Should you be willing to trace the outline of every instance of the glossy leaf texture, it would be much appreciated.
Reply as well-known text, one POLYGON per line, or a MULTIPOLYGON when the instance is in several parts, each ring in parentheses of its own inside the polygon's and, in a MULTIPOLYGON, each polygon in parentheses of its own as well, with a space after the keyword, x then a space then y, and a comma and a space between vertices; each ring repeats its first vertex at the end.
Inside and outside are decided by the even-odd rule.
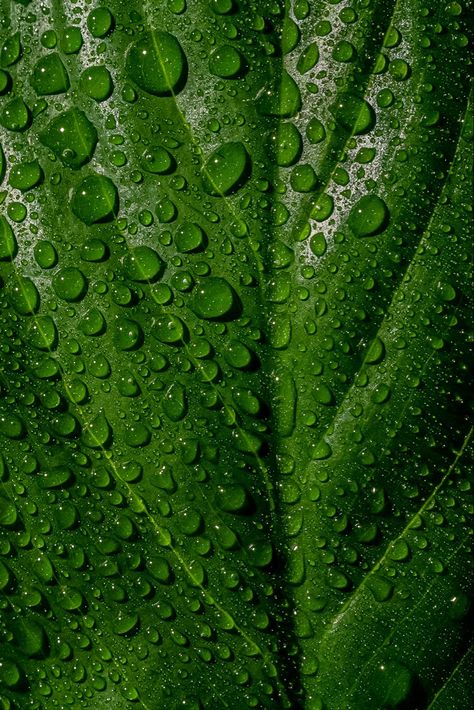
POLYGON ((470 3, 395 0, 195 0, 78 2, 0 1, 0 211, 1 361, 0 384, 0 708, 128 708, 200 710, 262 708, 318 710, 461 710, 471 705, 469 620, 472 430, 469 415, 471 312, 470 270, 472 105, 469 98, 470 3))

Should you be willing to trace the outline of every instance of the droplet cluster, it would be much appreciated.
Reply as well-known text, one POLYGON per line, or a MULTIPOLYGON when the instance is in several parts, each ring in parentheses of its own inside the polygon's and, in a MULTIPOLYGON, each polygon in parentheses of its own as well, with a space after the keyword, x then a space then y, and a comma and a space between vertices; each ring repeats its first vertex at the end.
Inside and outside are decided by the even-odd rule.
POLYGON ((448 663, 465 641, 464 620, 468 614, 467 519, 469 484, 464 465, 473 445, 466 421, 469 282, 468 144, 472 134, 465 90, 469 35, 467 6, 458 3, 257 1, 88 2, 55 3, 17 0, 0 6, 0 709, 129 707, 205 710, 217 707, 328 710, 427 706, 451 672, 448 663))

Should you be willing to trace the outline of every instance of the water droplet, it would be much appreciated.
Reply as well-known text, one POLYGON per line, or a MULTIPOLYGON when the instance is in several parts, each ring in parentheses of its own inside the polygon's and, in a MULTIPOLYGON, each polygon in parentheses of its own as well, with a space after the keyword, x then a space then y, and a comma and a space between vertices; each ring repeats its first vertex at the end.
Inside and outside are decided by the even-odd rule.
POLYGON ((60 114, 51 121, 40 135, 40 141, 53 152, 56 157, 66 166, 75 169, 80 168, 92 158, 98 139, 96 128, 83 111, 74 108, 60 114))
POLYGON ((299 111, 301 107, 301 95, 298 86, 292 77, 286 71, 282 71, 279 81, 273 86, 269 88, 265 88, 263 92, 257 100, 257 107, 259 112, 263 115, 284 118, 290 118, 296 115, 299 111))
MULTIPOLYGON (((7 527, 15 526, 18 516, 18 512, 13 502, 0 496, 0 526, 7 527)), ((7 433, 10 428, 11 431, 12 425, 9 421, 4 421, 4 417, 0 417, 0 431, 10 438, 21 438, 18 436, 12 436, 7 433)))
POLYGON ((23 192, 29 190, 38 185, 43 181, 44 175, 41 166, 37 160, 27 162, 23 162, 16 164, 11 168, 9 178, 9 184, 10 186, 23 192))
POLYGON ((251 565, 260 568, 267 567, 271 562, 273 558, 273 549, 271 543, 263 540, 251 543, 247 548, 248 559, 251 565))
POLYGON ((316 43, 312 43, 307 46, 300 56, 297 63, 297 68, 300 74, 304 74, 314 68, 319 59, 319 49, 316 43))
POLYGON ((85 294, 87 289, 87 282, 83 273, 78 269, 74 267, 69 267, 60 270, 53 278, 53 287, 55 292, 58 297, 66 301, 72 302, 81 300, 85 294))
POLYGON ((9 261, 13 259, 17 252, 17 242, 13 231, 10 225, 4 216, 0 216, 0 261, 9 261))
POLYGON ((389 220, 389 211, 384 201, 379 197, 375 195, 366 195, 359 200, 351 209, 348 220, 348 224, 356 237, 372 236, 380 233, 385 230, 389 220))
POLYGON ((345 129, 356 135, 364 134, 370 131, 375 126, 376 116, 374 110, 370 104, 365 99, 352 95, 346 95, 331 109, 338 123, 345 129))
POLYGON ((404 60, 399 58, 392 60, 389 64, 389 71, 392 77, 397 81, 403 81, 410 77, 411 71, 409 64, 404 60))
POLYGON ((105 332, 106 326, 106 321, 100 310, 96 308, 91 308, 80 321, 79 326, 81 332, 88 336, 98 336, 105 332))
POLYGON ((177 316, 170 315, 159 318, 155 321, 155 326, 152 332, 155 337, 160 341, 167 344, 182 344, 185 333, 184 324, 177 316))
POLYGON ((80 255, 83 260, 89 262, 99 262, 107 258, 108 254, 108 247, 102 240, 94 238, 84 243, 80 252, 80 255))
POLYGON ((216 196, 226 195, 238 189, 243 183, 247 179, 250 168, 250 159, 246 149, 241 142, 230 142, 222 145, 209 156, 203 166, 202 171, 203 186, 208 194, 216 196))
POLYGON ((29 315, 34 313, 38 310, 40 303, 40 297, 37 289, 32 280, 26 277, 18 277, 12 287, 9 295, 11 304, 18 313, 22 315, 29 315))
POLYGON ((314 447, 311 452, 311 458, 314 460, 321 460, 329 458, 331 456, 332 452, 331 446, 322 438, 314 447))
POLYGON ((393 583, 389 580, 379 575, 374 575, 368 578, 367 585, 373 595, 375 600, 379 602, 383 602, 388 600, 392 595, 394 587, 393 583))
POLYGON ((371 343, 367 351, 365 359, 366 363, 371 364, 377 364, 384 358, 385 354, 385 347, 383 341, 377 336, 371 343))
POLYGON ((300 164, 293 169, 290 178, 291 188, 297 192, 304 193, 313 191, 316 187, 318 182, 318 179, 314 170, 310 164, 300 164))
POLYGON ((328 406, 334 404, 334 396, 332 392, 326 384, 322 383, 317 383, 313 391, 314 397, 318 403, 328 406))
POLYGON ((121 611, 117 616, 114 623, 113 630, 116 634, 121 635, 127 635, 131 633, 138 627, 139 623, 139 618, 137 613, 128 613, 121 611))
POLYGON ((326 132, 324 127, 320 120, 316 118, 312 118, 309 122, 306 129, 306 135, 311 144, 316 144, 324 140, 326 136, 326 132))
POLYGON ((187 61, 181 46, 175 36, 167 32, 155 30, 148 32, 130 47, 127 57, 127 69, 130 77, 139 87, 148 93, 158 96, 165 96, 178 93, 183 87, 187 76, 187 61))
POLYGON ((82 35, 79 27, 74 26, 70 26, 65 28, 62 34, 61 39, 61 47, 62 51, 66 54, 74 54, 80 51, 83 43, 82 35))
POLYGON ((170 386, 165 394, 163 401, 163 408, 166 415, 174 422, 181 420, 184 416, 187 410, 186 392, 183 386, 176 382, 170 386))
POLYGON ((151 434, 147 427, 142 422, 132 422, 125 428, 124 435, 125 444, 133 448, 140 448, 148 445, 151 439, 151 434))
POLYGON ((237 340, 230 340, 224 353, 227 361, 232 367, 239 369, 245 369, 252 363, 253 357, 252 353, 246 345, 237 340))
POLYGON ((333 59, 336 61, 345 63, 353 61, 356 56, 356 50, 354 46, 349 42, 345 40, 340 40, 342 41, 337 42, 333 49, 332 54, 333 59))
POLYGON ((146 246, 138 246, 130 251, 125 263, 126 272, 129 278, 138 282, 152 282, 158 277, 163 267, 163 262, 155 250, 146 246))
POLYGON ((37 316, 30 326, 28 337, 28 342, 34 347, 40 350, 50 350, 54 348, 57 340, 57 330, 54 321, 48 316, 37 316))
POLYGON ((147 564, 147 568, 154 579, 158 581, 162 584, 169 584, 172 578, 172 573, 171 568, 167 560, 159 556, 151 557, 147 564))
POLYGON ((113 81, 110 73, 104 65, 88 67, 81 75, 80 84, 82 91, 88 96, 98 102, 104 101, 112 95, 113 87, 113 81))
POLYGON ((391 390, 389 386, 385 383, 381 383, 376 386, 372 392, 371 396, 371 400, 375 403, 380 404, 384 403, 390 398, 391 394, 391 390))
POLYGON ((82 435, 82 441, 87 446, 95 449, 107 446, 110 442, 112 434, 112 430, 108 421, 104 413, 101 412, 90 422, 85 425, 82 435))
POLYGON ((92 36, 98 38, 104 37, 113 29, 114 23, 114 18, 108 8, 104 7, 97 7, 88 14, 87 19, 87 26, 92 36))
POLYGON ((229 79, 237 77, 241 72, 244 66, 244 61, 242 55, 233 47, 229 45, 223 45, 212 52, 209 58, 209 69, 212 74, 222 78, 229 79))
POLYGON ((180 252, 185 253, 198 251, 203 247, 205 240, 205 235, 202 229, 198 224, 188 222, 180 225, 175 234, 174 240, 175 240, 176 247, 180 252))
POLYGON ((321 222, 325 221, 332 215, 334 208, 334 200, 332 196, 326 193, 322 193, 318 198, 313 207, 311 211, 310 217, 316 221, 321 222))
POLYGON ((41 96, 63 94, 68 90, 70 85, 68 73, 59 55, 55 51, 40 59, 35 65, 32 74, 31 83, 36 93, 41 96))
POLYGON ((162 223, 167 223, 171 222, 176 218, 177 212, 176 206, 174 204, 170 199, 166 198, 157 203, 155 210, 158 220, 162 223))
MULTIPOLYGON (((165 174, 171 172, 174 166, 174 160, 168 151, 163 146, 152 146, 145 151, 142 162, 144 169, 151 173, 158 174, 165 174)), ((160 221, 169 221, 160 219, 160 221)))
POLYGON ((91 225, 95 223, 108 221, 114 218, 118 211, 118 194, 117 189, 112 181, 104 175, 95 174, 86 178, 80 183, 75 192, 72 201, 72 211, 79 219, 87 225, 91 225))
MULTIPOLYGON (((11 689, 15 689, 22 685, 24 675, 20 667, 15 662, 8 660, 3 660, 0 664, 0 682, 5 685, 6 688, 11 689)), ((5 708, 13 707, 9 704, 5 704, 5 708)))
POLYGON ((277 165, 284 167, 292 166, 300 157, 302 150, 302 139, 301 135, 296 127, 293 123, 288 122, 281 124, 278 130, 273 137, 275 144, 275 154, 277 165))
POLYGON ((3 126, 9 130, 17 132, 21 132, 25 130, 29 127, 31 119, 30 111, 21 97, 16 97, 6 104, 1 115, 1 122, 3 126))
POLYGON ((226 280, 220 277, 211 277, 200 282, 194 289, 191 306, 193 310, 200 318, 209 319, 219 319, 224 318, 228 319, 237 317, 239 307, 239 303, 237 295, 234 290, 226 280))
POLYGON ((217 496, 217 503, 221 510, 231 513, 243 513, 247 509, 249 502, 246 490, 241 486, 226 486, 219 489, 217 496))
POLYGON ((392 560, 399 561, 403 561, 407 560, 410 554, 410 549, 407 543, 404 539, 397 539, 391 546, 389 550, 389 556, 392 560))
POLYGON ((139 347, 143 341, 143 332, 139 324, 134 320, 127 318, 119 318, 116 323, 114 340, 116 347, 120 350, 126 351, 133 350, 139 347))

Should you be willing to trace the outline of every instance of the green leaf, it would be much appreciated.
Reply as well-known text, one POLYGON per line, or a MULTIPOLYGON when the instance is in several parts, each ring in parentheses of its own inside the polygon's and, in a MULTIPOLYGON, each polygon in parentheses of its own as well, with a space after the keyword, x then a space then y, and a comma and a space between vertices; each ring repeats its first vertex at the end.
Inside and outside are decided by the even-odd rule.
POLYGON ((473 428, 469 417, 471 314, 470 270, 472 101, 469 97, 470 4, 381 0, 354 3, 293 0, 166 2, 53 3, 0 1, 0 285, 2 289, 0 345, 0 708, 189 709, 423 710, 465 710, 472 696, 468 626, 470 592, 469 521, 473 428))

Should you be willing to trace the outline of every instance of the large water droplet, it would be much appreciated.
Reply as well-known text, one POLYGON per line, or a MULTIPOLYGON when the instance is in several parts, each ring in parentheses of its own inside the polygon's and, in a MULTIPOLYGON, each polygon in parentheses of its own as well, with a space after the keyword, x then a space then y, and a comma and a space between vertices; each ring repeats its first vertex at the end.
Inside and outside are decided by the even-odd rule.
POLYGON ((83 111, 74 108, 60 114, 52 120, 40 135, 40 141, 53 152, 56 157, 65 165, 74 169, 80 168, 92 158, 97 142, 98 137, 96 129, 83 111))
POLYGON ((194 312, 200 317, 206 319, 216 319, 237 317, 238 313, 238 308, 239 304, 237 294, 226 280, 220 277, 211 277, 198 284, 193 292, 192 302, 191 306, 194 312))
POLYGON ((87 282, 85 277, 81 271, 74 267, 68 267, 60 270, 53 278, 53 287, 56 294, 61 299, 71 302, 81 300, 87 289, 87 282))
POLYGON ((279 166, 286 167, 295 163, 300 157, 302 149, 302 140, 301 135, 296 127, 293 123, 288 122, 280 125, 274 137, 275 143, 275 149, 276 161, 279 166))
POLYGON ((215 75, 222 78, 229 79, 237 77, 241 72, 244 65, 244 61, 242 55, 233 47, 229 45, 223 45, 212 52, 209 58, 209 70, 215 75))
POLYGON ((250 159, 246 149, 241 142, 230 142, 222 145, 209 156, 202 169, 203 186, 207 193, 211 195, 218 196, 226 195, 238 189, 243 183, 247 179, 250 167, 250 159))
POLYGON ((127 70, 132 80, 141 88, 148 93, 158 96, 165 96, 176 93, 183 88, 187 73, 187 63, 185 55, 180 44, 175 36, 167 32, 153 30, 148 32, 130 47, 127 57, 127 70))
POLYGON ((99 102, 105 101, 111 94, 113 90, 113 83, 111 75, 107 68, 102 65, 89 67, 81 74, 80 85, 85 94, 96 101, 99 102))
POLYGON ((40 59, 35 65, 32 74, 31 83, 37 94, 41 96, 62 94, 67 91, 70 85, 68 74, 59 55, 54 52, 40 59))
POLYGON ((359 200, 353 207, 350 212, 348 220, 348 225, 357 237, 372 236, 384 231, 389 221, 389 212, 386 203, 379 197, 375 195, 366 195, 359 200))
POLYGON ((140 282, 149 282, 155 280, 159 274, 163 265, 163 261, 156 252, 152 248, 145 246, 139 246, 131 250, 126 262, 126 272, 130 279, 140 282))
POLYGON ((265 87, 257 102, 258 111, 263 115, 284 118, 290 118, 296 115, 299 111, 301 107, 301 95, 298 86, 292 77, 285 71, 283 71, 279 81, 269 88, 265 87))
POLYGON ((118 194, 117 189, 112 181, 104 175, 94 174, 84 179, 79 185, 74 194, 72 201, 72 211, 79 219, 87 225, 91 225, 95 223, 108 221, 114 218, 118 210, 118 194))
POLYGON ((9 261, 15 257, 17 250, 17 242, 13 231, 9 223, 3 216, 0 216, 0 261, 9 261))

